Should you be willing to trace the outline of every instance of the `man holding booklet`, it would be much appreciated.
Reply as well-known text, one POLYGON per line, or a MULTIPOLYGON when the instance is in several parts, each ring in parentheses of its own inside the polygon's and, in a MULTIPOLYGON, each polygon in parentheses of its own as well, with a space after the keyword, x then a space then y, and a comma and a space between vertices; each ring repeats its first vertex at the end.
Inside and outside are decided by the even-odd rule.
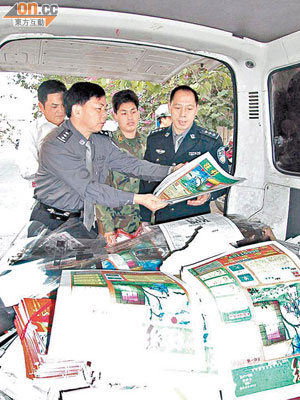
POLYGON ((117 171, 136 178, 151 179, 159 181, 181 166, 173 166, 159 165, 138 159, 120 150, 101 130, 106 120, 106 104, 105 91, 98 85, 88 82, 77 82, 64 94, 64 102, 68 119, 59 127, 50 132, 42 143, 39 161, 39 167, 36 177, 36 185, 34 196, 37 201, 30 218, 33 222, 29 229, 28 236, 34 236, 45 227, 52 231, 68 220, 77 221, 84 227, 83 234, 91 231, 94 220, 94 204, 100 204, 111 207, 118 207, 129 204, 142 204, 153 212, 167 204, 152 194, 139 194, 123 191, 105 184, 109 170, 117 171), (94 135, 99 130, 102 134, 94 135))
MULTIPOLYGON (((228 173, 228 165, 222 140, 218 134, 203 128, 196 125, 194 121, 199 108, 198 100, 198 96, 195 90, 188 86, 182 85, 173 89, 170 96, 169 107, 173 123, 170 127, 155 130, 151 132, 148 138, 144 159, 158 164, 167 165, 174 165, 189 162, 203 154, 208 152, 222 169, 228 173)), ((196 199, 170 204, 163 209, 157 211, 155 215, 155 223, 160 223, 211 212, 210 211, 210 201, 222 196, 226 191, 220 190, 212 193, 207 193, 197 197, 196 199)), ((157 185, 157 183, 144 180, 140 185, 140 193, 151 193, 157 185)), ((148 223, 151 221, 151 211, 141 205, 141 216, 143 222, 148 223)))

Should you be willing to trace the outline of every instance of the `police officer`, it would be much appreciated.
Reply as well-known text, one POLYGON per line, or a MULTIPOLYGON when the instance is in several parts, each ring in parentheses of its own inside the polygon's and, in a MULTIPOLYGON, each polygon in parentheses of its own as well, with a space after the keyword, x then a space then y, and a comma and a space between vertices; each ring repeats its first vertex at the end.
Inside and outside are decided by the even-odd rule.
MULTIPOLYGON (((198 96, 195 90, 188 86, 182 85, 173 89, 170 96, 169 108, 173 123, 170 127, 155 130, 149 135, 144 159, 158 164, 167 165, 188 162, 208 151, 224 170, 228 172, 228 165, 222 140, 218 134, 197 126, 194 121, 199 108, 198 101, 198 96)), ((213 195, 207 194, 201 195, 195 199, 170 205, 158 211, 155 215, 155 222, 160 223, 210 212, 210 201, 224 194, 224 190, 213 192, 213 195)), ((140 193, 148 193, 153 191, 158 184, 145 180, 140 183, 140 193)), ((151 220, 151 211, 141 207, 142 222, 149 223, 151 220)))
MULTIPOLYGON (((36 177, 36 187, 34 193, 37 203, 32 212, 30 220, 45 225, 49 230, 54 230, 65 221, 74 218, 80 219, 83 211, 84 218, 87 216, 86 210, 96 203, 112 207, 119 207, 126 204, 141 204, 153 211, 165 206, 166 204, 151 194, 136 194, 119 190, 104 184, 109 170, 114 170, 143 179, 161 181, 172 169, 168 166, 157 165, 136 158, 122 151, 106 135, 92 135, 101 130, 106 120, 106 102, 104 89, 98 85, 88 82, 77 82, 64 94, 64 102, 68 119, 59 127, 54 129, 47 135, 42 144, 39 159, 39 167, 36 177)), ((90 218, 86 218, 85 225, 90 231, 90 218)), ((32 229, 28 235, 34 235, 32 229)))
POLYGON ((171 115, 168 106, 168 104, 162 104, 156 109, 155 114, 156 126, 159 128, 169 127, 171 125, 172 121, 171 115))
MULTIPOLYGON (((139 100, 136 94, 131 90, 121 90, 113 95, 112 101, 113 109, 113 117, 118 124, 118 129, 113 133, 112 140, 122 150, 140 159, 143 159, 146 146, 146 136, 140 134, 137 130, 140 115, 139 110, 139 100)), ((96 205, 96 212, 99 230, 102 231, 109 244, 113 243, 115 238, 115 233, 117 229, 121 229, 129 233, 135 232, 138 228, 140 224, 140 207, 136 204, 129 204, 116 208, 106 207, 102 205, 96 205)), ((139 179, 134 177, 130 177, 122 173, 110 170, 106 183, 113 187, 138 194, 139 188, 139 179)))

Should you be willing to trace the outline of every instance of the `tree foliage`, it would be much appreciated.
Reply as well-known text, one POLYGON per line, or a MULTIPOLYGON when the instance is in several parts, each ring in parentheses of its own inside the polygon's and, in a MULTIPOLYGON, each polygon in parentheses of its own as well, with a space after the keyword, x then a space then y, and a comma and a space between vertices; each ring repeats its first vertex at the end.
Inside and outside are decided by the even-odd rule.
MULTIPOLYGON (((17 144, 16 139, 17 141, 16 135, 17 131, 15 126, 14 125, 11 120, 8 119, 6 115, 1 112, 0 113, 0 145, 2 145, 6 142, 9 142, 14 144, 15 145, 17 144)), ((8 96, 11 99, 16 99, 16 97, 12 93, 8 95, 0 95, 0 98, 6 100, 8 96)))
POLYGON ((2 145, 5 143, 9 142, 15 145, 16 147, 17 143, 16 132, 16 128, 13 123, 6 118, 6 116, 1 113, 0 114, 0 145, 2 145))
MULTIPOLYGON (((84 78, 80 77, 54 75, 48 76, 23 73, 16 74, 13 83, 21 86, 35 93, 41 81, 49 79, 57 79, 62 81, 69 87, 76 82, 86 80, 99 84, 104 88, 107 96, 107 102, 110 109, 112 95, 119 90, 130 89, 136 92, 140 100, 140 113, 141 111, 140 126, 141 130, 147 132, 154 127, 154 112, 160 104, 167 103, 172 89, 179 85, 188 85, 195 89, 199 96, 200 102, 199 112, 197 117, 199 125, 208 129, 215 130, 220 126, 222 126, 232 129, 233 125, 233 92, 231 75, 228 69, 225 65, 221 65, 212 70, 207 69, 203 64, 195 64, 184 69, 178 74, 170 78, 167 82, 160 84, 144 81, 115 80, 93 77, 84 78)), ((32 110, 35 118, 38 116, 38 110, 35 104, 32 110)))

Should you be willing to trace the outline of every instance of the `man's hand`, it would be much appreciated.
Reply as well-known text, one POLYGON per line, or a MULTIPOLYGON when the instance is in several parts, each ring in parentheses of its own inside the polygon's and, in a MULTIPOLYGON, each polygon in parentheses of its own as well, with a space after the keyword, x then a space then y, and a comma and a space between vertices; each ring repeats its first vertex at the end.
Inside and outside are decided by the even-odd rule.
POLYGON ((135 194, 134 197, 134 203, 142 205, 154 212, 162 208, 166 207, 168 203, 151 194, 135 194))
POLYGON ((171 172, 173 172, 179 169, 186 164, 182 163, 179 163, 181 164, 178 164, 174 166, 172 166, 171 172))
POLYGON ((141 230, 139 231, 143 234, 149 232, 150 229, 148 228, 152 225, 149 222, 143 221, 141 222, 140 223, 138 230, 141 230))
POLYGON ((103 234, 105 235, 104 236, 106 240, 108 246, 112 246, 112 245, 116 244, 116 237, 115 232, 108 232, 103 234))
POLYGON ((276 240, 276 238, 271 228, 266 226, 267 227, 263 227, 262 230, 264 236, 264 240, 276 240))
POLYGON ((145 221, 141 221, 143 222, 140 222, 140 226, 142 230, 144 228, 150 226, 150 223, 145 221))
POLYGON ((188 200, 187 203, 188 205, 195 206, 199 206, 203 204, 208 201, 211 197, 210 193, 207 193, 199 196, 194 200, 188 200))

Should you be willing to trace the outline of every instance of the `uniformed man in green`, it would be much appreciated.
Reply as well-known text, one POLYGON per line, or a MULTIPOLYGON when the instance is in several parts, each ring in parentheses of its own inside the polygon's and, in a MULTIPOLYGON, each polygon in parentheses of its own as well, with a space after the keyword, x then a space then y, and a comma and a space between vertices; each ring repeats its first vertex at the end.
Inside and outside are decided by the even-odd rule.
MULTIPOLYGON (((114 94, 112 99, 113 111, 113 117, 118 124, 118 129, 112 135, 112 139, 117 146, 122 150, 140 159, 143 159, 146 145, 146 136, 141 135, 137 130, 140 115, 139 110, 139 100, 136 94, 131 90, 122 90, 114 94)), ((98 225, 98 229, 106 238, 108 243, 113 243, 115 239, 115 234, 118 228, 130 233, 136 232, 140 224, 140 210, 138 204, 129 204, 115 208, 107 207, 100 205, 96 205, 96 213, 98 225)), ((134 193, 138 193, 139 185, 139 179, 116 171, 110 171, 106 182, 109 186, 134 193)))

